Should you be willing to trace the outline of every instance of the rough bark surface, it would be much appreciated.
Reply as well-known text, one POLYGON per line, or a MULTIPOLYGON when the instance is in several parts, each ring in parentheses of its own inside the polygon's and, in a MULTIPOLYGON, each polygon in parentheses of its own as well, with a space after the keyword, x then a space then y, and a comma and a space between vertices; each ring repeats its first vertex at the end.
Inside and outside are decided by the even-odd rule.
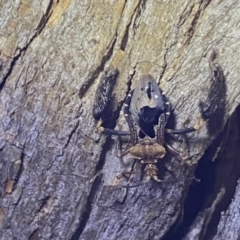
MULTIPOLYGON (((0 202, 0 239, 104 239, 198 239, 238 239, 240 235, 239 214, 239 194, 240 160, 239 135, 240 70, 238 61, 240 54, 239 30, 240 16, 240 2, 236 0, 151 1, 147 0, 119 1, 78 0, 10 1, 2 0, 0 4, 0 180, 1 195, 0 202), (116 155, 118 140, 113 137, 100 136, 95 128, 96 122, 92 116, 92 106, 99 80, 103 72, 110 65, 119 69, 119 75, 114 89, 113 110, 109 127, 116 123, 116 129, 128 129, 120 110, 127 94, 135 85, 141 73, 150 73, 156 78, 170 100, 173 110, 171 128, 181 128, 198 124, 199 131, 189 134, 186 142, 179 138, 170 139, 171 144, 179 150, 184 162, 168 154, 164 161, 173 168, 173 172, 166 171, 164 163, 159 165, 162 183, 152 182, 129 188, 122 186, 127 184, 127 178, 119 178, 120 173, 133 168, 124 166, 116 155), (194 182, 195 175, 201 182, 194 182)), ((140 183, 141 169, 129 179, 129 183, 140 183)))

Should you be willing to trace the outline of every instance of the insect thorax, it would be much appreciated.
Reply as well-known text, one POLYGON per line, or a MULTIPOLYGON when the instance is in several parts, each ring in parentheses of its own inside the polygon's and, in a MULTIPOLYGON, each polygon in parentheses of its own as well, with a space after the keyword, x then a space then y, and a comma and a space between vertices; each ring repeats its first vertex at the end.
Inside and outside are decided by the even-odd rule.
POLYGON ((146 138, 139 143, 134 146, 131 147, 129 151, 134 157, 140 159, 140 160, 144 159, 147 163, 149 160, 155 160, 152 162, 155 162, 156 159, 162 158, 164 157, 166 152, 165 148, 161 145, 155 142, 153 144, 149 138, 146 138))

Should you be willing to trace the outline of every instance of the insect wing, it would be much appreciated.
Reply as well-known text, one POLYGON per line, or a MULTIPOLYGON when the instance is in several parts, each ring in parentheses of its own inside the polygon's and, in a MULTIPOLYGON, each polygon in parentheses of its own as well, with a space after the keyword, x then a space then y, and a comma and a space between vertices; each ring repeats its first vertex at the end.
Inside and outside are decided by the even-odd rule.
POLYGON ((165 109, 165 103, 162 95, 158 85, 154 78, 149 74, 146 74, 141 76, 138 84, 134 90, 130 106, 130 111, 132 115, 135 122, 139 124, 140 120, 141 121, 147 124, 148 123, 155 125, 161 113, 163 113, 165 109))

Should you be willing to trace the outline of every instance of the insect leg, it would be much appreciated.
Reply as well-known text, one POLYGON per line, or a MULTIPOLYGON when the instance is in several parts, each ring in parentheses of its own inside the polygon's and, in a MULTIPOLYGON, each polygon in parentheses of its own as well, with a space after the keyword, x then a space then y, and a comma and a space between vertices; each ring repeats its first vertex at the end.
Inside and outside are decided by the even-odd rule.
POLYGON ((199 122, 192 127, 181 129, 174 130, 170 129, 165 129, 166 133, 171 134, 184 134, 192 132, 199 130, 202 126, 203 124, 203 120, 201 119, 200 118, 199 122))
POLYGON ((184 134, 196 131, 197 129, 195 127, 191 127, 189 128, 179 129, 175 130, 169 129, 165 129, 166 133, 173 134, 184 134))
POLYGON ((169 151, 170 152, 174 155, 180 157, 182 160, 182 157, 181 157, 179 152, 174 148, 168 144, 165 144, 166 147, 169 151))
POLYGON ((112 129, 101 127, 99 127, 99 131, 107 135, 113 135, 122 136, 129 135, 130 133, 126 131, 120 131, 112 129))

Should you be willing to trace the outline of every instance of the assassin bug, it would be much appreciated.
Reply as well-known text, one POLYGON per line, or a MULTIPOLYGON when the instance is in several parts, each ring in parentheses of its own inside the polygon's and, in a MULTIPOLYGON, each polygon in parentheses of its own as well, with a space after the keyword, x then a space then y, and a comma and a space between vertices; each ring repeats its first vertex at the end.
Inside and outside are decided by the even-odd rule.
POLYGON ((129 128, 129 132, 118 131, 110 129, 102 129, 103 132, 107 134, 118 135, 125 135, 130 134, 131 142, 132 146, 125 151, 121 156, 123 156, 129 153, 135 158, 139 160, 141 164, 145 165, 145 171, 148 181, 152 178, 156 181, 160 182, 161 181, 158 177, 158 170, 156 165, 159 159, 162 159, 166 153, 165 147, 171 152, 178 155, 177 151, 165 142, 165 133, 176 134, 183 134, 195 131, 194 127, 176 130, 166 129, 166 125, 170 114, 170 105, 164 93, 157 84, 155 79, 149 74, 145 74, 141 76, 137 85, 127 97, 124 103, 124 116, 127 122, 129 128))
POLYGON ((160 182, 161 181, 157 176, 158 170, 156 165, 159 159, 162 159, 166 153, 165 147, 171 152, 175 154, 179 154, 175 149, 165 142, 165 132, 172 134, 183 134, 195 131, 194 127, 176 130, 166 129, 166 125, 170 114, 170 105, 163 91, 160 89, 155 80, 150 74, 143 74, 140 78, 138 83, 134 90, 128 95, 124 105, 124 115, 128 124, 130 132, 132 146, 121 155, 123 156, 129 153, 140 161, 140 163, 146 165, 144 170, 147 176, 147 181, 152 178, 156 181, 160 182), (137 126, 140 129, 138 134, 136 130, 137 126))

